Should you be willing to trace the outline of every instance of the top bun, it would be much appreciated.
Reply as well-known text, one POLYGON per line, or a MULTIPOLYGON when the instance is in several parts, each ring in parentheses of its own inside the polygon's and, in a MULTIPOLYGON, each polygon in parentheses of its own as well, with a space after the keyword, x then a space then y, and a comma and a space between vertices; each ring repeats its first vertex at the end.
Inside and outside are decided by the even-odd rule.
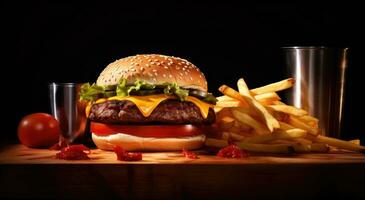
POLYGON ((117 60, 109 65, 102 71, 97 80, 96 84, 100 86, 116 85, 121 78, 127 79, 127 84, 133 84, 137 79, 151 84, 176 83, 181 87, 187 88, 198 89, 203 91, 207 91, 207 82, 203 73, 194 65, 188 61, 177 57, 153 54, 141 55, 131 56, 117 60))

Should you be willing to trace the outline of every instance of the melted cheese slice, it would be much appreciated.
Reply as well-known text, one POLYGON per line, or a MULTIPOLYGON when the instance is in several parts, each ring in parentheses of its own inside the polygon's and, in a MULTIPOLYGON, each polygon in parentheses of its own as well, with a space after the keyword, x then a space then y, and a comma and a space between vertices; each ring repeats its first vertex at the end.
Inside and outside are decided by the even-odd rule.
MULTIPOLYGON (((94 104, 101 103, 102 103, 108 100, 128 100, 134 103, 137 107, 144 117, 148 117, 159 104, 163 101, 169 99, 176 99, 176 97, 172 95, 160 94, 159 95, 137 96, 128 96, 124 97, 114 96, 114 97, 98 99, 94 104)), ((204 118, 208 118, 209 108, 214 108, 214 105, 206 103, 202 101, 197 98, 191 96, 187 96, 185 100, 193 103, 199 108, 201 113, 204 118)), ((86 113, 87 117, 89 115, 92 104, 89 104, 86 108, 86 113)))

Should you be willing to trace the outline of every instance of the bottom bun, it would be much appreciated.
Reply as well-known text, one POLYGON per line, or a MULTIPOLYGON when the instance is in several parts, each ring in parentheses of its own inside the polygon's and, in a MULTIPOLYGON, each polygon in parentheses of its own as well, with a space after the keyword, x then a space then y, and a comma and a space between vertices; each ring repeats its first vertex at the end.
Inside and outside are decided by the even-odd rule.
POLYGON ((186 149, 187 150, 197 149, 203 146, 205 139, 205 135, 200 135, 187 137, 175 138, 163 138, 141 137, 119 133, 106 136, 99 136, 93 133, 92 134, 92 138, 95 144, 99 149, 106 150, 113 150, 115 146, 119 146, 126 150, 131 151, 170 151, 186 149))

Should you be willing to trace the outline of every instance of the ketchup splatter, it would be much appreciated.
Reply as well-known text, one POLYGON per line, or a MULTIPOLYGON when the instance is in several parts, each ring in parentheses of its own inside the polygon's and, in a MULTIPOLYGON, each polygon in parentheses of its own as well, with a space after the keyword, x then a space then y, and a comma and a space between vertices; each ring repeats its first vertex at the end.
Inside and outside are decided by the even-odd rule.
POLYGON ((247 152, 243 150, 241 150, 238 146, 234 145, 229 145, 229 146, 222 148, 217 154, 217 156, 227 158, 242 158, 247 157, 249 156, 247 152))
POLYGON ((56 154, 56 158, 58 159, 73 160, 86 160, 90 159, 87 154, 89 154, 91 153, 90 149, 85 146, 81 144, 77 145, 72 145, 62 148, 60 152, 56 154))
POLYGON ((125 161, 138 161, 142 160, 142 154, 140 153, 132 153, 125 150, 121 147, 120 146, 116 146, 114 149, 115 154, 116 152, 117 158, 118 160, 125 161))
POLYGON ((182 152, 183 156, 190 159, 198 159, 198 156, 193 152, 189 151, 185 149, 183 149, 182 152))

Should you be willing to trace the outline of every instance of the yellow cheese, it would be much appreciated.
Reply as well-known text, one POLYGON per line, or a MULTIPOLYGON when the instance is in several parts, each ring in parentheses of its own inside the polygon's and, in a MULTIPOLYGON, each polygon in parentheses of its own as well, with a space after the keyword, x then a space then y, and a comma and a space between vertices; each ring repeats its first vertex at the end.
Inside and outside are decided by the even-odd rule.
POLYGON ((214 106, 210 104, 206 103, 202 101, 197 98, 190 96, 189 95, 186 99, 186 101, 188 101, 194 103, 200 110, 203 117, 206 118, 208 117, 209 109, 210 108, 214 108, 214 106))
MULTIPOLYGON (((134 103, 143 115, 144 117, 148 117, 159 104, 163 101, 167 99, 176 99, 176 97, 172 95, 160 94, 159 95, 137 96, 128 96, 124 97, 116 96, 105 99, 105 98, 97 100, 95 103, 101 103, 106 101, 107 100, 128 100, 134 103)), ((204 118, 207 118, 209 112, 209 108, 214 108, 214 105, 209 104, 202 101, 194 97, 188 96, 185 100, 193 103, 199 108, 201 113, 204 118)), ((90 110, 90 107, 86 109, 90 110)), ((88 114, 90 112, 87 112, 87 116, 88 114)))

